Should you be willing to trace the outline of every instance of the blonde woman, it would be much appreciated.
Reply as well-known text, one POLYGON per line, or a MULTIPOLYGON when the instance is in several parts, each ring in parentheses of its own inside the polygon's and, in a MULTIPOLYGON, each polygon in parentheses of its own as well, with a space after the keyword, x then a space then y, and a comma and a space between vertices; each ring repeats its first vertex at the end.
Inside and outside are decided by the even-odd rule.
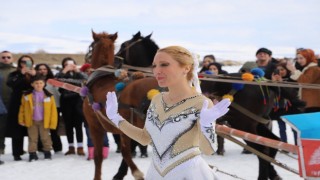
POLYGON ((135 127, 123 119, 118 113, 118 104, 116 96, 114 92, 108 92, 106 106, 106 114, 113 124, 130 137, 143 145, 151 144, 153 149, 153 154, 152 161, 145 179, 196 179, 198 180, 217 179, 215 174, 201 156, 202 152, 206 154, 213 154, 214 133, 214 123, 216 119, 226 114, 229 109, 230 99, 225 99, 213 106, 211 101, 202 95, 198 84, 196 64, 193 59, 191 53, 185 48, 178 46, 170 46, 159 50, 155 56, 153 64, 153 73, 160 87, 167 87, 168 91, 156 95, 152 100, 148 110, 145 126, 143 129, 135 127), (191 87, 192 82, 196 88, 191 87))

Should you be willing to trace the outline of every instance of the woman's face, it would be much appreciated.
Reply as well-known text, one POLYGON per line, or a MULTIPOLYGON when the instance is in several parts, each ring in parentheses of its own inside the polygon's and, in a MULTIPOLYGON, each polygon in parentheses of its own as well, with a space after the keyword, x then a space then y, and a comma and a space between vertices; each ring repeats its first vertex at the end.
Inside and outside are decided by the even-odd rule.
POLYGON ((179 85, 182 82, 187 80, 187 74, 190 69, 191 68, 185 67, 181 67, 179 63, 175 60, 168 54, 164 52, 158 52, 155 56, 152 67, 153 67, 153 73, 158 82, 159 86, 162 87, 167 87, 179 85))
POLYGON ((48 72, 48 70, 46 66, 42 65, 40 66, 39 67, 37 73, 38 73, 44 76, 47 76, 48 72))
POLYGON ((26 67, 31 69, 33 64, 32 63, 31 59, 28 57, 23 57, 20 62, 21 67, 24 68, 26 67))
POLYGON ((213 72, 214 75, 218 75, 219 73, 219 72, 218 68, 214 65, 210 65, 209 68, 210 71, 213 72))
POLYGON ((282 78, 283 77, 287 76, 287 72, 288 73, 286 69, 280 66, 277 67, 277 68, 279 72, 279 74, 282 78))
POLYGON ((300 54, 298 54, 297 57, 297 61, 301 66, 305 66, 307 63, 307 61, 305 57, 304 57, 300 54))
POLYGON ((206 57, 203 61, 203 67, 208 67, 209 64, 213 62, 214 61, 210 58, 206 57))

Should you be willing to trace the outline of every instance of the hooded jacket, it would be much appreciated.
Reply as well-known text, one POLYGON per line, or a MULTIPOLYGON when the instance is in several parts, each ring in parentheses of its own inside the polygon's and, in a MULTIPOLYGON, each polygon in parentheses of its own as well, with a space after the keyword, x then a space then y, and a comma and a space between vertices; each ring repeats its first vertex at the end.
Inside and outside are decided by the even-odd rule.
MULTIPOLYGON (((55 129, 57 128, 58 118, 57 110, 54 98, 54 96, 45 96, 44 101, 44 119, 43 117, 44 124, 44 128, 48 129, 55 129)), ((21 100, 21 104, 19 112, 19 124, 21 124, 27 127, 28 127, 32 126, 33 122, 33 107, 34 109, 33 102, 33 95, 31 92, 30 94, 24 95, 21 100)))
MULTIPOLYGON (((297 70, 293 72, 290 78, 297 81, 299 83, 319 84, 320 84, 320 69, 316 63, 311 62, 305 67, 304 67, 302 71, 297 70)), ((302 100, 306 102, 306 108, 313 107, 320 107, 320 90, 318 89, 299 88, 299 94, 302 100)))

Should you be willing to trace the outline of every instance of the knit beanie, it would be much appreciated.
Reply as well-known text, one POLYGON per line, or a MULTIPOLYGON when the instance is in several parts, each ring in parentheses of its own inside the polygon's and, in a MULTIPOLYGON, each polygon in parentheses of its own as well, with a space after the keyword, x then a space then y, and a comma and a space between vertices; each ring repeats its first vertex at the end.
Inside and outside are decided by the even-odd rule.
POLYGON ((272 51, 268 50, 270 49, 265 48, 261 48, 257 50, 259 51, 256 52, 256 55, 260 53, 261 52, 263 52, 269 55, 270 57, 272 55, 272 51))

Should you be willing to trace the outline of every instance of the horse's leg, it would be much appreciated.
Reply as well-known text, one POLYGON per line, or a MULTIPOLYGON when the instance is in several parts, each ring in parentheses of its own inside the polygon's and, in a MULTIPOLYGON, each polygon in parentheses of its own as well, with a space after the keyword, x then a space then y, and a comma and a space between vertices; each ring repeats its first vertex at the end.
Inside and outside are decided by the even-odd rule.
POLYGON ((132 174, 136 180, 140 180, 144 179, 144 175, 138 168, 134 162, 133 162, 131 154, 131 139, 125 135, 123 133, 121 136, 121 149, 122 155, 124 159, 124 160, 130 168, 132 173, 132 174))
MULTIPOLYGON (((270 162, 263 160, 260 161, 260 158, 259 161, 263 167, 261 168, 266 168, 266 172, 268 176, 271 180, 276 180, 281 179, 281 178, 276 171, 274 167, 270 162)), ((276 136, 265 126, 261 124, 260 123, 257 127, 258 136, 259 135, 268 138, 280 141, 280 138, 276 136)), ((272 158, 275 158, 276 155, 278 150, 273 148, 262 146, 262 152, 272 158)), ((263 176, 265 176, 264 174, 263 176)))
POLYGON ((218 135, 217 136, 217 145, 218 143, 217 153, 218 155, 222 155, 223 156, 225 151, 224 148, 224 138, 218 135))
MULTIPOLYGON (((258 180, 268 180, 269 168, 269 163, 263 159, 258 156, 257 156, 259 164, 259 167, 258 180)), ((251 147, 260 152, 264 154, 266 154, 268 153, 264 150, 268 149, 263 146, 255 143, 254 143, 245 140, 246 144, 251 147)))
MULTIPOLYGON (((222 155, 223 156, 225 152, 224 145, 224 138, 218 135, 217 136, 217 153, 218 155, 222 155)), ((226 120, 222 118, 219 119, 215 122, 220 125, 225 125, 229 127, 230 127, 230 125, 227 120, 226 120)))
POLYGON ((101 180, 101 170, 103 158, 102 151, 103 143, 103 139, 105 131, 102 129, 94 128, 94 126, 90 127, 89 125, 90 130, 90 134, 94 145, 94 155, 95 171, 95 175, 94 180, 101 180))
POLYGON ((113 180, 123 180, 124 176, 125 176, 127 175, 128 167, 127 163, 123 160, 125 159, 122 159, 120 166, 117 173, 113 178, 113 180))
POLYGON ((96 118, 96 117, 89 104, 84 101, 83 106, 83 111, 85 118, 86 122, 87 121, 90 133, 91 138, 94 146, 94 157, 95 169, 94 180, 101 180, 101 176, 102 156, 102 152, 103 140, 104 130, 101 126, 96 118))
MULTIPOLYGON (((264 136, 264 137, 279 141, 281 141, 281 139, 275 135, 270 131, 265 129, 265 126, 262 125, 257 127, 259 132, 260 132, 264 133, 261 135, 264 136)), ((270 162, 269 165, 269 178, 272 180, 277 180, 281 179, 281 178, 276 171, 274 167, 270 162)), ((274 159, 278 151, 277 149, 271 148, 269 146, 268 155, 270 157, 274 159)))

